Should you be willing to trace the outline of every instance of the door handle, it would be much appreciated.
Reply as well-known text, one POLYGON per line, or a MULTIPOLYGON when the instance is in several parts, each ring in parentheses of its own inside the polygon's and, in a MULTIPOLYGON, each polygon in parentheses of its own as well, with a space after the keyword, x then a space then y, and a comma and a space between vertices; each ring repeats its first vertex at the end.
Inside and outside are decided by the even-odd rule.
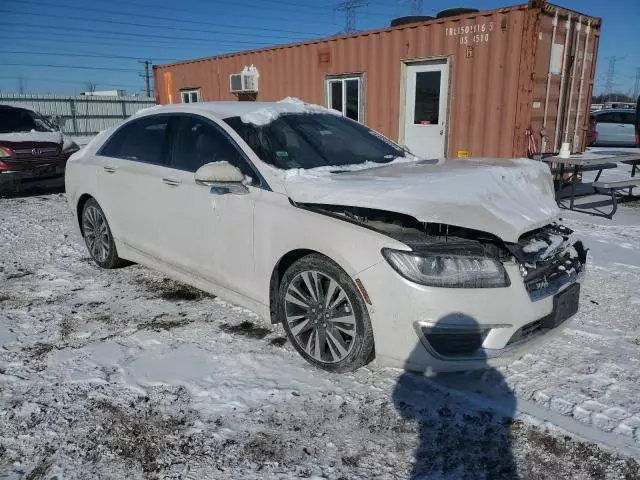
POLYGON ((168 178, 163 178, 162 181, 165 184, 171 186, 179 186, 181 183, 181 181, 179 180, 168 178))
POLYGON ((110 165, 106 165, 104 166, 103 167, 104 171, 108 173, 115 173, 117 168, 110 165))

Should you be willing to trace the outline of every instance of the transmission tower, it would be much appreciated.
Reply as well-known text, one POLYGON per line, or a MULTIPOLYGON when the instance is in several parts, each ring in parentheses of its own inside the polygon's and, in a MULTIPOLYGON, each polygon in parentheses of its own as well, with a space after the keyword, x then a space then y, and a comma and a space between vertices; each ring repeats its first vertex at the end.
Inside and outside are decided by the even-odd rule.
POLYGON ((622 57, 609 56, 608 59, 608 67, 605 79, 605 87, 604 91, 605 95, 603 103, 605 103, 609 100, 611 95, 613 91, 615 75, 615 69, 617 61, 622 59, 622 57))
POLYGON ((422 7, 423 1, 421 0, 411 0, 411 14, 414 15, 420 15, 422 12, 422 7))
POLYGON ((636 69, 636 71, 635 82, 632 96, 635 101, 640 94, 640 67, 636 69))
POLYGON ((345 24, 344 33, 354 33, 356 30, 356 15, 357 9, 364 7, 368 5, 368 1, 364 0, 343 0, 336 6, 336 10, 341 11, 345 13, 345 24))

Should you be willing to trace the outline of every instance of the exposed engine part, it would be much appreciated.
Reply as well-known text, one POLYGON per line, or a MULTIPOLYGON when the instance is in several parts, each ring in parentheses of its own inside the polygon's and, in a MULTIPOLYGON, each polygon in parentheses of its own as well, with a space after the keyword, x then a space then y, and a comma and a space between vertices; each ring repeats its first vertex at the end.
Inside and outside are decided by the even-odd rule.
POLYGON ((309 204, 296 204, 296 206, 354 223, 386 235, 407 245, 417 251, 427 248, 445 248, 453 253, 474 255, 479 254, 506 261, 512 257, 512 253, 499 238, 484 232, 438 223, 423 223, 408 215, 392 212, 359 207, 309 204))

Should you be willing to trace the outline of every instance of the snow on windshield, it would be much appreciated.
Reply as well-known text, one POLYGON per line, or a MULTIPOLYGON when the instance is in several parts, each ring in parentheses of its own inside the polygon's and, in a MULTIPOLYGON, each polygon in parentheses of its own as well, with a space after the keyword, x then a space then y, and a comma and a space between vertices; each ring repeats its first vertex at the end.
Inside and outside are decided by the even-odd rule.
POLYGON ((316 105, 306 103, 299 99, 294 97, 287 97, 270 106, 261 108, 251 112, 246 113, 240 116, 243 123, 250 124, 257 126, 264 126, 276 120, 281 114, 288 113, 331 113, 339 116, 342 113, 316 105))

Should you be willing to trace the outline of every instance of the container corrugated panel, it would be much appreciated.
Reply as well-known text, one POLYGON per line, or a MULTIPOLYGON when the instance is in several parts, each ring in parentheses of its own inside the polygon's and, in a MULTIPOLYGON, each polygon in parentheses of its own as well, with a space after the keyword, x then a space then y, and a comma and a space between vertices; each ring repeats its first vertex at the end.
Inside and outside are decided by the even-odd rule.
MULTIPOLYGON (((540 131, 542 127, 539 102, 544 102, 546 90, 539 91, 540 76, 546 81, 550 55, 549 24, 553 18, 548 4, 544 9, 520 5, 512 7, 341 37, 155 67, 154 73, 159 103, 180 102, 180 89, 200 87, 202 100, 233 100, 238 98, 229 92, 229 76, 252 64, 260 70, 259 100, 270 101, 292 96, 314 103, 325 104, 325 79, 331 75, 361 74, 365 85, 365 124, 394 139, 403 140, 404 83, 403 70, 405 65, 429 59, 442 58, 449 60, 450 72, 447 155, 454 158, 460 150, 476 155, 508 157, 525 155, 531 130, 540 150, 540 131)), ((583 88, 582 103, 578 109, 578 95, 574 92, 569 124, 572 138, 575 127, 575 113, 587 100, 587 88, 583 88)), ((593 41, 586 56, 592 64, 596 61, 593 41)), ((554 79, 549 105, 560 96, 553 93, 558 81, 554 79)), ((549 108, 547 123, 555 121, 556 112, 549 108)), ((588 68, 586 84, 592 83, 594 71, 588 68)), ((563 39, 559 34, 556 43, 563 39)))

